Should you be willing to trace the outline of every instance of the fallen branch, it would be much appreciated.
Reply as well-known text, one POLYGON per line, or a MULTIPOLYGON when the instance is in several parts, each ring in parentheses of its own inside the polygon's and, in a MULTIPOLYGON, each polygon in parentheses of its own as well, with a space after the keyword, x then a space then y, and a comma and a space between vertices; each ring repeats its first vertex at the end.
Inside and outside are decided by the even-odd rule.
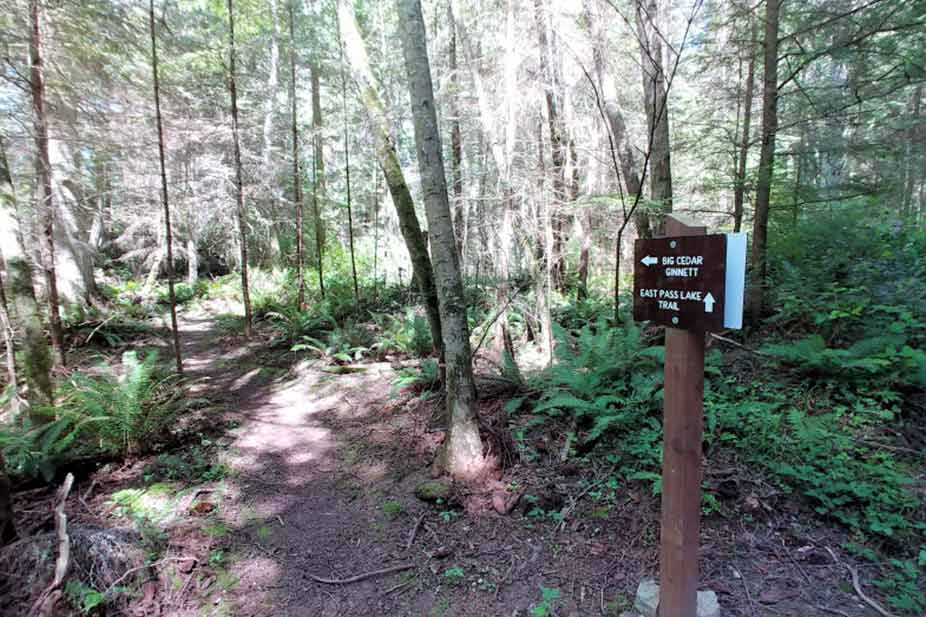
POLYGON ((862 590, 857 569, 847 563, 842 562, 838 559, 833 551, 828 547, 824 547, 834 561, 836 563, 844 566, 850 573, 853 587, 858 597, 884 617, 896 617, 885 609, 877 602, 866 595, 862 590))
POLYGON ((369 572, 345 579, 328 579, 316 576, 308 573, 308 577, 319 583, 335 585, 341 585, 354 583, 378 576, 414 568, 416 564, 408 563, 369 572))
POLYGON ((51 615, 51 609, 61 594, 60 589, 68 570, 70 559, 70 540, 67 534, 67 517, 64 511, 67 499, 74 481, 74 474, 68 473, 63 484, 58 492, 57 502, 54 511, 56 533, 58 542, 58 556, 56 562, 54 577, 51 583, 40 595, 28 613, 29 617, 36 617, 40 615, 51 615))
POLYGON ((167 558, 148 564, 147 563, 142 565, 130 568, 127 570, 106 589, 102 594, 104 597, 108 597, 111 592, 116 589, 118 585, 126 579, 130 575, 140 570, 149 569, 154 569, 164 564, 172 562, 193 561, 195 565, 197 559, 190 557, 175 557, 173 558, 167 558))
POLYGON ((406 552, 410 550, 414 542, 415 538, 424 518, 425 518, 425 514, 421 514, 417 519, 412 529, 405 548, 406 552))
POLYGON ((764 352, 752 349, 734 340, 714 333, 709 333, 710 337, 714 339, 738 348, 758 356, 765 356, 769 355, 764 352))

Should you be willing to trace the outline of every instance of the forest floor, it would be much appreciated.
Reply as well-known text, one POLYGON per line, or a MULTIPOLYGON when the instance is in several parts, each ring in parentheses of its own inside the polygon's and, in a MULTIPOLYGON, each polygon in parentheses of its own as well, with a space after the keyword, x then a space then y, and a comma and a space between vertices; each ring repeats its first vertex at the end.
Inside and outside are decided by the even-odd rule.
MULTIPOLYGON (((154 473, 155 456, 105 466, 80 479, 67 506, 73 524, 118 528, 147 521, 141 537, 157 545, 154 584, 129 603, 131 613, 152 615, 343 616, 621 615, 630 610, 638 583, 657 574, 659 501, 645 487, 607 485, 610 470, 560 463, 558 448, 546 458, 506 468, 501 479, 475 491, 456 487, 446 500, 430 504, 415 497, 415 487, 431 478, 430 465, 442 435, 432 420, 440 402, 393 390, 394 368, 388 363, 362 363, 345 373, 268 346, 266 338, 225 337, 215 326, 216 307, 206 306, 180 315, 190 396, 207 399, 193 438, 175 451, 173 461, 195 461, 213 451, 222 465, 200 466, 196 477, 154 473), (317 578, 340 580, 401 566, 405 569, 342 584, 319 582, 317 578), (532 495, 503 515, 520 495, 532 495)), ((879 614, 861 600, 851 584, 850 567, 857 568, 863 588, 868 582, 865 569, 837 547, 847 540, 845 531, 827 526, 731 461, 728 468, 706 470, 706 480, 731 485, 730 509, 703 520, 700 588, 716 591, 724 616, 794 615, 867 617, 879 614)), ((17 509, 44 520, 54 498, 49 491, 17 495, 17 509)), ((502 400, 487 396, 480 404, 484 415, 499 411, 502 400)))

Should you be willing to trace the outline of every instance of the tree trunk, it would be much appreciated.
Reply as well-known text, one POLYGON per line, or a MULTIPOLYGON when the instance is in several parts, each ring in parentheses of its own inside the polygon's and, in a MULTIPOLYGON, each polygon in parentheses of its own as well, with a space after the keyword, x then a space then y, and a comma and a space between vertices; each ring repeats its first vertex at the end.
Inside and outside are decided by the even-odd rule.
POLYGON ((778 86, 777 82, 779 13, 780 0, 766 0, 766 26, 764 50, 765 64, 764 68, 763 113, 762 136, 758 174, 751 254, 751 279, 747 302, 747 311, 753 324, 757 324, 763 313, 765 284, 767 269, 766 254, 769 211, 778 118, 777 119, 778 86))
MULTIPOLYGON (((19 411, 19 397, 15 353, 14 334, 10 306, 5 289, 6 284, 0 276, 0 327, 4 346, 7 371, 7 385, 11 394, 10 403, 10 409, 14 415, 19 411)), ((0 270, 7 271, 6 264, 2 254, 0 254, 0 270)))
POLYGON ((352 278, 355 299, 359 304, 359 287, 356 264, 354 238, 353 216, 351 198, 350 167, 350 144, 349 135, 346 73, 344 65, 343 50, 339 31, 338 35, 342 92, 342 107, 344 138, 345 160, 346 204, 348 219, 349 248, 350 254, 352 278))
POLYGON ((744 199, 746 180, 746 172, 751 133, 751 114, 752 110, 755 75, 756 41, 756 22, 750 11, 749 16, 752 34, 748 47, 749 53, 747 73, 745 88, 743 123, 741 141, 739 150, 734 188, 734 232, 741 232, 742 222, 744 214, 744 199))
POLYGON ((55 261, 55 210, 53 199, 52 169, 50 164, 48 126, 45 110, 45 92, 42 29, 43 14, 40 0, 30 0, 31 34, 31 86, 35 139, 38 156, 38 166, 40 205, 39 211, 43 220, 40 242, 42 248, 47 297, 49 306, 51 338, 57 364, 63 367, 66 362, 63 339, 55 261))
POLYGON ((4 458, 0 452, 0 547, 4 546, 16 540, 17 536, 12 502, 11 485, 6 471, 4 458))
MULTIPOLYGON (((313 51, 310 63, 310 76, 312 92, 313 160, 313 205, 316 251, 318 262, 318 277, 321 296, 325 296, 323 265, 323 257, 325 241, 325 231, 321 213, 326 197, 326 180, 325 175, 323 122, 320 98, 320 76, 317 47, 319 39, 317 25, 313 29, 313 42, 317 48, 313 51)), ((317 0, 313 0, 313 22, 320 19, 317 10, 317 0)))
POLYGON ((267 260, 272 268, 274 261, 274 257, 278 255, 278 237, 280 230, 277 178, 273 161, 274 115, 276 98, 279 85, 280 38, 277 0, 266 0, 270 11, 271 31, 269 63, 264 104, 264 114, 262 130, 262 144, 261 161, 264 172, 263 177, 267 199, 268 216, 270 220, 268 227, 268 243, 267 260))
POLYGON ((454 224, 457 243, 460 247, 461 263, 465 262, 464 258, 465 254, 464 233, 465 228, 462 168, 462 138, 459 99, 460 93, 459 72, 457 58, 457 44, 455 20, 452 3, 448 1, 447 6, 447 13, 449 32, 449 47, 448 51, 449 59, 450 81, 449 99, 450 104, 451 140, 451 164, 454 224))
POLYGON ((466 305, 447 187, 429 65, 425 29, 419 0, 403 0, 399 3, 403 45, 414 125, 416 147, 434 260, 434 269, 438 292, 446 369, 446 397, 448 416, 447 434, 438 466, 458 478, 475 479, 486 467, 476 413, 476 391, 472 368, 466 305))
MULTIPOLYGON (((17 392, 17 397, 28 404, 53 404, 53 383, 51 378, 52 358, 45 337, 40 308, 35 296, 32 271, 18 222, 16 196, 2 138, 0 138, 0 244, 3 248, 6 274, 6 301, 9 314, 14 315, 22 337, 19 347, 18 361, 24 378, 24 390, 17 392)), ((14 338, 12 350, 18 346, 14 338)), ((41 422, 45 417, 36 416, 41 422)))
POLYGON ((414 203, 399 162, 386 113, 379 93, 379 89, 370 69, 369 59, 357 25, 353 8, 347 0, 340 0, 338 6, 338 18, 344 40, 345 51, 359 88, 361 99, 370 118, 375 140, 377 157, 398 215, 400 229, 412 262, 413 274, 423 297, 432 337, 436 351, 442 349, 441 321, 437 296, 427 244, 423 235, 415 212, 414 203))
POLYGON ((151 42, 151 54, 157 131, 163 208, 164 212, 164 229, 166 244, 167 276, 175 361, 177 372, 182 374, 183 369, 176 309, 176 299, 174 285, 174 271, 171 224, 166 170, 164 141, 160 101, 160 95, 154 9, 154 0, 149 0, 149 22, 151 42))
POLYGON ((553 237, 551 253, 547 255, 547 265, 550 270, 553 287, 561 291, 565 289, 565 269, 564 240, 562 217, 558 211, 566 201, 565 179, 566 159, 563 136, 561 112, 559 106, 558 85, 551 64, 554 60, 547 38, 547 29, 544 0, 534 0, 535 20, 538 31, 541 75, 543 80, 547 114, 548 129, 550 134, 551 162, 553 197, 552 201, 546 208, 553 237))
POLYGON ((300 312, 306 308, 304 262, 305 264, 304 223, 304 204, 302 194, 302 184, 300 168, 300 157, 297 102, 296 98, 295 23, 295 0, 289 0, 289 8, 290 60, 290 91, 292 146, 293 176, 293 200, 295 205, 296 215, 296 269, 298 284, 298 305, 300 312))
POLYGON ((657 0, 636 0, 636 20, 641 49, 641 63, 643 79, 644 105, 647 114, 648 146, 652 170, 650 176, 650 199, 657 204, 658 219, 656 227, 661 228, 664 214, 672 211, 673 194, 672 187, 666 81, 663 64, 663 55, 662 42, 666 32, 661 32, 657 24, 660 7, 657 0))
POLYGON ((242 293, 245 315, 245 338, 250 338, 252 333, 252 318, 248 277, 248 250, 247 213, 245 208, 241 157, 239 137, 237 94, 236 85, 236 60, 234 22, 233 0, 227 0, 227 4, 229 23, 229 54, 230 60, 229 87, 231 102, 234 156, 236 176, 235 181, 236 185, 237 215, 239 229, 242 293))

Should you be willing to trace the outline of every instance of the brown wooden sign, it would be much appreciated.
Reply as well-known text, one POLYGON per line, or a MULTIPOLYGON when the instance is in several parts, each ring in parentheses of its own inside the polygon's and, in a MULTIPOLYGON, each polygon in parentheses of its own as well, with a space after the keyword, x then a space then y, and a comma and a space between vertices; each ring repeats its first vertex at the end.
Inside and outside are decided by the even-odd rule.
POLYGON ((717 235, 681 236, 636 240, 634 255, 634 319, 638 321, 646 320, 673 328, 699 331, 723 329, 724 323, 726 254, 727 250, 727 237, 721 233, 717 235))

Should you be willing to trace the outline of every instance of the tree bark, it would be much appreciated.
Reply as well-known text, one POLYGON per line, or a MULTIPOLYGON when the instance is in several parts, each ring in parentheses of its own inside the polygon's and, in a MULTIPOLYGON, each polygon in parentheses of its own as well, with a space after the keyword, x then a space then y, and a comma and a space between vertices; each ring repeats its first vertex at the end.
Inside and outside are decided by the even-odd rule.
POLYGON ((345 160, 346 204, 348 219, 348 225, 349 247, 352 277, 355 301, 359 302, 359 287, 355 256, 354 233, 353 216, 351 198, 350 165, 350 148, 348 116, 346 70, 344 66, 343 49, 339 30, 338 35, 340 61, 341 61, 340 69, 342 92, 342 109, 344 138, 345 160))
POLYGON ((277 0, 266 0, 270 11, 271 31, 269 65, 266 86, 266 97, 264 103, 264 114, 262 130, 262 146, 261 159, 264 175, 265 190, 267 194, 269 222, 268 229, 268 254, 269 267, 273 266, 275 256, 279 257, 278 252, 279 243, 277 237, 280 231, 277 179, 273 162, 273 137, 275 104, 279 81, 280 47, 280 38, 277 0))
POLYGON ((755 77, 756 39, 756 21, 750 11, 749 16, 752 34, 748 47, 748 60, 744 99, 743 125, 738 157, 734 189, 734 232, 741 232, 742 222, 744 214, 744 198, 746 182, 746 172, 751 134, 751 118, 755 77))
POLYGON ((460 92, 459 73, 457 58, 457 40, 455 19, 452 2, 447 1, 447 13, 449 32, 449 43, 448 48, 450 79, 449 93, 451 132, 451 164, 454 225, 457 243, 460 247, 461 263, 465 263, 465 246, 464 241, 465 229, 462 169, 462 138, 459 99, 460 92))
POLYGON ((657 0, 636 0, 636 20, 641 49, 641 63, 643 79, 644 103, 647 116, 648 142, 652 170, 650 176, 650 199, 656 203, 658 216, 656 227, 661 228, 664 214, 672 211, 673 196, 671 172, 669 127, 666 82, 663 64, 662 38, 666 34, 660 31, 657 23, 660 7, 657 0))
POLYGON ((423 298, 435 349, 439 351, 442 347, 441 319, 431 263, 425 239, 415 212, 414 203, 399 162, 386 113, 379 92, 379 88, 370 68, 368 55, 357 25, 353 8, 348 0, 338 0, 338 18, 344 40, 345 51, 360 92, 360 96, 371 122, 376 145, 376 154, 398 215, 400 229, 412 262, 413 274, 423 298))
POLYGON ((16 540, 17 536, 12 500, 11 488, 11 484, 5 468, 5 462, 1 452, 0 455, 0 547, 4 546, 16 540))
POLYGON ((461 479, 474 479, 485 470, 485 462, 476 413, 476 391, 472 367, 465 298, 444 167, 427 50, 426 33, 419 0, 403 0, 399 3, 403 46, 411 103, 417 154, 434 260, 434 269, 438 292, 446 367, 446 398, 448 417, 447 435, 438 464, 440 468, 461 479))
POLYGON ((160 101, 160 93, 156 36, 154 10, 154 0, 149 0, 149 21, 151 44, 151 54, 156 123, 157 127, 162 200, 164 216, 164 229, 166 244, 166 251, 168 286, 172 330, 175 361, 177 373, 182 374, 183 369, 176 308, 176 299, 174 285, 174 269, 171 225, 165 157, 165 150, 160 101))
POLYGON ((290 68, 290 90, 291 116, 293 183, 293 197, 296 213, 296 269, 298 284, 298 306, 300 311, 305 310, 306 304, 304 262, 305 264, 304 223, 304 205, 302 193, 302 184, 300 168, 300 156, 297 101, 296 97, 295 22, 295 0, 289 0, 290 68))
POLYGON ((325 296, 323 265, 323 259, 325 240, 325 230, 321 212, 326 198, 326 179, 325 175, 323 121, 320 99, 320 77, 318 53, 318 29, 314 22, 321 21, 317 8, 317 0, 313 0, 312 4, 313 10, 313 43, 315 47, 310 60, 310 75, 312 94, 313 188, 312 202, 313 206, 316 254, 318 261, 318 277, 321 296, 325 296))
POLYGON ((766 251, 768 222, 777 128, 778 78, 778 37, 780 0, 766 0, 766 25, 764 49, 764 74, 762 138, 757 182, 756 201, 751 252, 751 279, 747 302, 747 312, 754 326, 761 318, 764 307, 764 289, 767 271, 766 251))
POLYGON ((558 211, 566 201, 566 182, 565 178, 566 158, 561 113, 559 106, 560 97, 557 88, 558 84, 551 64, 554 60, 547 37, 546 10, 544 0, 534 0, 535 18, 539 43, 541 75, 543 79, 551 153, 551 167, 553 195, 552 203, 547 205, 547 213, 553 237, 551 252, 547 257, 547 265, 550 271, 553 288, 561 291, 565 289, 565 274, 564 235, 562 217, 558 211))
POLYGON ((46 293, 49 306, 51 338, 57 364, 63 367, 66 363, 55 262, 55 221, 56 215, 53 199, 52 167, 50 162, 48 125, 45 109, 45 91, 42 28, 43 13, 40 0, 30 0, 31 34, 30 46, 31 50, 31 88, 35 139, 38 156, 38 166, 40 205, 39 211, 43 219, 40 241, 43 255, 43 266, 47 288, 46 293))
POLYGON ((233 145, 234 150, 237 215, 239 229, 242 293, 245 315, 245 338, 250 338, 252 333, 252 317, 248 276, 248 249, 247 214, 245 206, 239 134, 236 77, 236 59, 233 0, 227 0, 227 4, 229 23, 229 56, 230 60, 229 87, 231 102, 233 145))

